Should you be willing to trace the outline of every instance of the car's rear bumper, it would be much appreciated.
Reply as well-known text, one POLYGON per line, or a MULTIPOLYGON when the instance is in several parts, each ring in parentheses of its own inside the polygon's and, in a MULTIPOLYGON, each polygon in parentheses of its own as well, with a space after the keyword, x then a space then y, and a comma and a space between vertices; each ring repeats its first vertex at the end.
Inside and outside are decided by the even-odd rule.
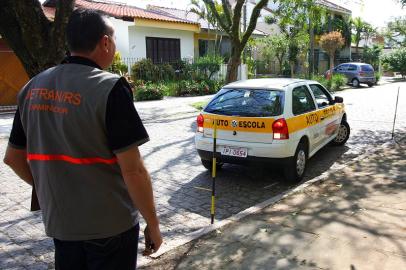
POLYGON ((374 77, 360 77, 358 78, 360 83, 374 83, 376 82, 376 78, 374 77))
MULTIPOLYGON (((247 163, 258 162, 262 163, 265 162, 278 163, 294 156, 298 142, 292 139, 284 141, 275 141, 272 143, 255 143, 226 140, 217 139, 216 148, 216 158, 225 163, 247 163), (225 155, 220 154, 225 146, 237 148, 241 148, 242 147, 247 149, 247 157, 244 158, 225 155)), ((195 146, 201 158, 205 160, 211 160, 213 153, 213 142, 212 138, 204 137, 201 133, 197 133, 195 137, 195 146)))
MULTIPOLYGON (((283 165, 292 159, 290 158, 270 158, 262 157, 248 156, 245 158, 229 156, 225 156, 218 152, 217 151, 215 156, 217 161, 218 162, 222 163, 243 164, 267 164, 269 163, 274 164, 283 165)), ((213 157, 213 152, 211 151, 206 151, 197 149, 197 151, 199 155, 202 160, 211 160, 213 157)))

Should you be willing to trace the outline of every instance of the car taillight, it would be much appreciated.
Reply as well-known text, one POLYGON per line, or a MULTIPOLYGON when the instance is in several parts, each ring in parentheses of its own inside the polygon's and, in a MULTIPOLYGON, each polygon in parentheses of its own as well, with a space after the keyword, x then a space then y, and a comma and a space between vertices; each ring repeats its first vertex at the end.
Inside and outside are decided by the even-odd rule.
POLYGON ((273 139, 278 140, 282 140, 289 139, 289 135, 288 126, 284 118, 283 118, 276 120, 272 125, 273 135, 273 139))
POLYGON ((203 130, 204 118, 202 114, 200 114, 197 118, 197 131, 199 132, 203 132, 204 128, 203 130))

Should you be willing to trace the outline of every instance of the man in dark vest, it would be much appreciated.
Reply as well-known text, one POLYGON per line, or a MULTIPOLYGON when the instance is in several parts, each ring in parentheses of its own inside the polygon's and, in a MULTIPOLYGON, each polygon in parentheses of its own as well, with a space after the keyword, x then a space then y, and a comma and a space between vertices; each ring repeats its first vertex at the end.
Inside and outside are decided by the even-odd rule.
POLYGON ((10 166, 19 177, 35 187, 45 226, 46 234, 54 239, 56 269, 135 269, 136 265, 139 229, 138 210, 144 218, 147 224, 145 231, 146 245, 146 255, 154 252, 160 247, 162 240, 154 204, 152 186, 149 174, 143 163, 138 147, 150 139, 134 106, 130 87, 125 79, 103 70, 111 64, 116 50, 114 30, 110 21, 96 11, 88 10, 75 10, 70 18, 67 28, 67 40, 71 55, 60 64, 37 75, 24 86, 18 96, 18 110, 15 117, 4 162, 10 166))

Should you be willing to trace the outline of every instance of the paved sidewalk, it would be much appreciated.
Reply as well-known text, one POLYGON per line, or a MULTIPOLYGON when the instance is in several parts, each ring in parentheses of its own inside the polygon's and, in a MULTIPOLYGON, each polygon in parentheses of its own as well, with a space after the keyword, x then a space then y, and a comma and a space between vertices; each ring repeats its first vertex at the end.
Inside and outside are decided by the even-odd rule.
POLYGON ((347 167, 329 175, 323 180, 301 189, 275 204, 264 208, 260 212, 233 223, 164 255, 142 269, 321 269, 346 269, 350 270, 367 269, 406 269, 406 140, 399 144, 393 144, 380 148, 373 154, 352 163, 347 167))

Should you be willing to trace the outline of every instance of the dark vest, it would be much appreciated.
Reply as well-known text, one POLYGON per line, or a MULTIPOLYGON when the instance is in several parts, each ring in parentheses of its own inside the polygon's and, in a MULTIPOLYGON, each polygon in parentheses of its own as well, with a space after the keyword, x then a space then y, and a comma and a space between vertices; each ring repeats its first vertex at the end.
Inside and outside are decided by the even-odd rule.
POLYGON ((106 107, 109 94, 119 77, 110 73, 89 66, 76 64, 62 64, 41 73, 32 79, 18 95, 22 124, 27 137, 27 150, 30 167, 33 175, 47 235, 62 240, 85 240, 109 237, 127 230, 138 222, 138 212, 134 207, 129 195, 114 154, 108 146, 105 123, 106 107))

